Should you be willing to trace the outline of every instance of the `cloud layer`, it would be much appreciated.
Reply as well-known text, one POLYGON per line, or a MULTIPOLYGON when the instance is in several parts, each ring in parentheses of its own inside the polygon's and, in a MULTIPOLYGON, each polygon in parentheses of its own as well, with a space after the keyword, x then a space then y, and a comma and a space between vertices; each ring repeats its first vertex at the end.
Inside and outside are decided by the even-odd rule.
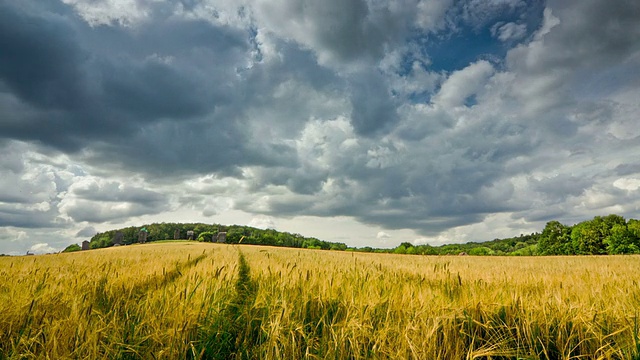
POLYGON ((23 253, 27 250, 58 249, 96 231, 148 221, 196 221, 244 223, 304 233, 357 246, 393 246, 403 241, 439 243, 489 239, 540 230, 550 218, 571 223, 610 212, 636 218, 640 202, 640 131, 637 125, 640 91, 640 5, 630 0, 592 0, 576 3, 531 1, 369 0, 311 2, 250 0, 228 1, 29 0, 0 3, 0 162, 0 252, 23 253))

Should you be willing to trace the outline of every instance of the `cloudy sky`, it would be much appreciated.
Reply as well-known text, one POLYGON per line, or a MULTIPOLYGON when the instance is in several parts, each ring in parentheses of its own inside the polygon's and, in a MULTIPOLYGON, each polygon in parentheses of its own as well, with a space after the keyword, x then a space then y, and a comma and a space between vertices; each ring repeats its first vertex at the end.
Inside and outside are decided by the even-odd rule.
POLYGON ((49 252, 89 238, 98 231, 153 222, 204 222, 269 227, 355 246, 393 247, 403 241, 434 244, 480 241, 538 231, 552 218, 570 224, 609 212, 640 219, 640 2, 634 0, 537 1, 505 0, 0 0, 0 253, 49 252))

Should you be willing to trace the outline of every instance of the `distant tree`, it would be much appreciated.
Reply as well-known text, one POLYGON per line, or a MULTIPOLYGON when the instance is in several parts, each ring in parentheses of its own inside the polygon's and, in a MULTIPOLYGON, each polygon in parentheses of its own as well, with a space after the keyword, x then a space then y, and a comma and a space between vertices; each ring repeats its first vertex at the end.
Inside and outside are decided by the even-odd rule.
POLYGON ((572 253, 571 238, 571 229, 557 221, 549 221, 546 225, 539 239, 537 249, 539 255, 563 255, 572 253))
POLYGON ((576 254, 584 255, 597 254, 604 254, 606 251, 602 236, 599 230, 601 220, 586 221, 576 224, 573 228, 571 234, 571 239, 573 248, 576 254))
POLYGON ((475 247, 469 250, 468 253, 470 255, 478 255, 483 256, 490 255, 494 255, 495 252, 491 249, 487 247, 483 246, 478 246, 480 247, 475 247))
POLYGON ((530 245, 528 246, 509 253, 509 255, 516 256, 531 256, 538 255, 539 253, 537 249, 537 245, 533 244, 535 245, 530 245))
MULTIPOLYGON (((605 217, 597 216, 591 220, 582 222, 574 226, 571 235, 572 243, 574 250, 577 254, 593 254, 595 255, 607 253, 607 244, 612 233, 613 227, 617 225, 624 226, 627 224, 622 216, 612 214, 605 217)), ((621 234, 619 229, 618 235, 621 234)))
POLYGON ((90 244, 90 248, 92 249, 103 248, 110 246, 112 237, 115 232, 113 231, 112 231, 104 233, 100 233, 96 235, 91 239, 90 244))
POLYGON ((339 243, 335 243, 331 245, 330 250, 339 251, 343 251, 347 250, 347 246, 345 244, 339 243))
POLYGON ((607 252, 610 254, 623 254, 640 253, 640 246, 639 239, 628 229, 627 225, 615 224, 612 228, 609 236, 605 240, 607 247, 607 252))
POLYGON ((396 254, 406 254, 407 252, 407 247, 406 249, 405 245, 401 244, 393 250, 393 253, 396 254))
POLYGON ((63 253, 70 252, 80 251, 83 249, 77 244, 72 244, 68 246, 62 251, 63 253))
POLYGON ((213 240, 213 236, 217 235, 216 234, 216 233, 209 231, 205 231, 201 233, 200 233, 197 238, 196 240, 202 242, 215 242, 215 240, 213 240))
POLYGON ((630 219, 627 223, 627 228, 631 236, 635 238, 636 239, 640 240, 640 220, 632 219, 630 219))
POLYGON ((609 231, 613 228, 614 225, 625 225, 626 227, 626 220, 622 216, 614 214, 610 214, 602 218, 602 222, 603 222, 607 230, 604 231, 610 230, 609 231))

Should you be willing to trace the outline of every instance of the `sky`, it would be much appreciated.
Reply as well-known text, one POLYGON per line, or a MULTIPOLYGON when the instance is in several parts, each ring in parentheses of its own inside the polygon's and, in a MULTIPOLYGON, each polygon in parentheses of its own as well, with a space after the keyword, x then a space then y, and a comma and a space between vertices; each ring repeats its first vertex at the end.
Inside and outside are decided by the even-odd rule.
POLYGON ((511 0, 0 0, 0 254, 49 253, 90 238, 97 232, 156 222, 196 222, 249 225, 312 236, 353 246, 393 247, 403 242, 435 245, 489 240, 541 231, 550 219, 570 224, 612 213, 640 219, 640 3, 636 0, 529 1, 511 0))

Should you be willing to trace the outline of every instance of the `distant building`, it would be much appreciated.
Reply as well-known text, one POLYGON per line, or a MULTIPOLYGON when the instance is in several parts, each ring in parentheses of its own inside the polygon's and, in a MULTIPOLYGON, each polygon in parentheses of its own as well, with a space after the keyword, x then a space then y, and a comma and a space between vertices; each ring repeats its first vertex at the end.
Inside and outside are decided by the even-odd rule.
POLYGON ((141 243, 146 243, 149 231, 144 227, 139 231, 138 236, 138 242, 141 243))
POLYGON ((115 234, 113 240, 112 238, 112 243, 115 247, 116 246, 122 245, 124 239, 124 235, 121 231, 117 231, 115 234))
POLYGON ((82 242, 82 247, 81 245, 82 250, 89 250, 90 248, 90 242, 86 240, 82 242))
POLYGON ((217 242, 220 243, 226 243, 226 239, 227 233, 225 232, 219 232, 217 235, 217 242))
POLYGON ((188 231, 187 232, 187 239, 190 240, 194 240, 194 231, 190 230, 188 231))

